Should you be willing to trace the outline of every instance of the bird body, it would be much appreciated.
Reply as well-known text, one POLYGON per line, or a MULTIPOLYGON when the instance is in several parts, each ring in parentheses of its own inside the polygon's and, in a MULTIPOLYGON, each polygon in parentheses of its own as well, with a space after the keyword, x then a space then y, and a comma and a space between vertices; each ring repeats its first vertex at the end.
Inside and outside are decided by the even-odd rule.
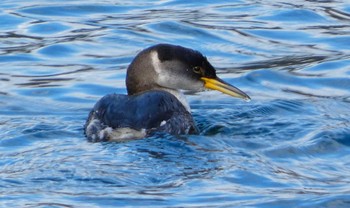
POLYGON ((86 133, 92 142, 100 141, 125 140, 144 137, 154 132, 166 132, 172 134, 181 134, 196 133, 197 131, 193 118, 189 112, 175 96, 165 91, 154 90, 130 96, 118 94, 110 94, 103 97, 94 107, 89 116, 88 124, 86 128, 86 133), (114 131, 117 129, 123 129, 123 131, 114 131), (129 134, 124 133, 129 131, 129 134), (102 130, 107 129, 107 131, 102 130))
POLYGON ((214 69, 204 56, 200 53, 191 49, 167 44, 159 44, 141 51, 135 58, 129 66, 127 70, 126 83, 128 95, 114 94, 110 94, 105 96, 99 100, 91 111, 85 126, 85 133, 89 141, 95 142, 102 141, 117 141, 141 138, 145 137, 155 132, 164 132, 177 135, 184 134, 199 133, 191 114, 189 105, 183 97, 180 90, 202 91, 207 88, 218 90, 229 95, 247 99, 250 97, 238 89, 218 78, 214 69))

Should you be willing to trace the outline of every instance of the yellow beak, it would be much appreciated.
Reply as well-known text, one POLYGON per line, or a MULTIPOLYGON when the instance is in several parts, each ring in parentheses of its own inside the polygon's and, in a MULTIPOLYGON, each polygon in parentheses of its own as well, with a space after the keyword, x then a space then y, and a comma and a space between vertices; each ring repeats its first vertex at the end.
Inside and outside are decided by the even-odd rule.
POLYGON ((201 77, 201 81, 202 79, 204 82, 204 87, 209 89, 216 90, 234 97, 240 98, 245 100, 249 102, 250 98, 247 94, 235 87, 218 78, 211 78, 201 77))

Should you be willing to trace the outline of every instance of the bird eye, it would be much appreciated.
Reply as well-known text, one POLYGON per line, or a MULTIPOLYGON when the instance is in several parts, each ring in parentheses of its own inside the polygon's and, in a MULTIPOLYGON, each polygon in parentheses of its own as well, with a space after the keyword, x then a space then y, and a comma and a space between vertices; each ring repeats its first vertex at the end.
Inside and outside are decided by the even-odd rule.
POLYGON ((201 74, 201 67, 197 66, 195 66, 194 68, 193 66, 193 71, 198 74, 201 74))

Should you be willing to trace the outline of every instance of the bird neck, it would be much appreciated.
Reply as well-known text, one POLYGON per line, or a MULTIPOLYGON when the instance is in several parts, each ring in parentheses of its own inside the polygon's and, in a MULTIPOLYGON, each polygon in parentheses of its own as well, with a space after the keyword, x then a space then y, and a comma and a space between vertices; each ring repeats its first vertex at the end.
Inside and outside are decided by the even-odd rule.
POLYGON ((167 88, 161 88, 158 90, 162 90, 167 92, 173 95, 178 99, 176 100, 179 100, 189 113, 190 111, 191 113, 191 109, 189 103, 188 103, 186 98, 184 94, 181 91, 167 88))

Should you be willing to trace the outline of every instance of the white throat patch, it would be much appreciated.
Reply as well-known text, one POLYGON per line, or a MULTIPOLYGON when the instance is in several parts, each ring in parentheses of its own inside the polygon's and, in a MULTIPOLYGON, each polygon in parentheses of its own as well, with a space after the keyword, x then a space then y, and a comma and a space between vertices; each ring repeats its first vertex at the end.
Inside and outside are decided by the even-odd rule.
POLYGON ((157 75, 161 73, 162 69, 161 71, 161 66, 160 61, 158 57, 158 52, 156 51, 152 51, 150 55, 151 57, 152 64, 154 68, 156 73, 157 73, 157 75))
MULTIPOLYGON (((152 51, 150 55, 150 56, 152 63, 153 66, 156 73, 156 81, 159 86, 161 90, 164 90, 172 94, 173 95, 181 102, 188 112, 190 112, 190 107, 185 97, 181 91, 174 89, 167 85, 173 81, 172 79, 176 79, 179 77, 170 77, 165 75, 163 69, 162 71, 160 60, 159 60, 157 51, 152 51)), ((166 74, 169 75, 171 74, 166 74)))
POLYGON ((176 90, 164 88, 162 89, 170 93, 176 97, 182 104, 186 109, 189 112, 191 112, 191 109, 184 94, 181 91, 177 90, 176 90))

